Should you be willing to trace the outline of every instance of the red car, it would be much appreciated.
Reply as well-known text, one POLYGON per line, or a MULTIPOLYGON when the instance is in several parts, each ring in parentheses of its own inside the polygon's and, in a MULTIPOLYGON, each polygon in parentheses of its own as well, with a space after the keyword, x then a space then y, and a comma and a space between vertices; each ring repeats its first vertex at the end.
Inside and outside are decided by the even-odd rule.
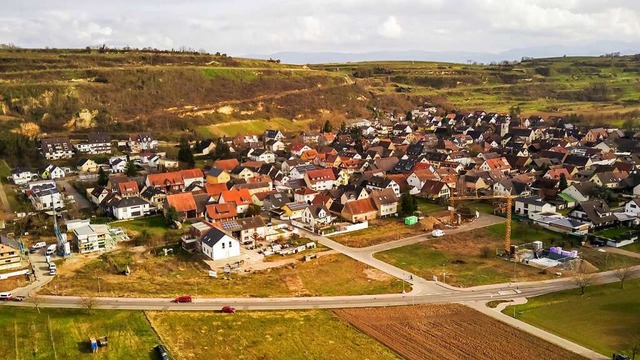
POLYGON ((224 306, 221 310, 222 313, 231 313, 231 314, 236 312, 236 311, 235 307, 228 306, 224 306))
POLYGON ((189 295, 184 295, 175 298, 174 302, 179 303, 189 303, 193 302, 193 300, 191 296, 189 295))

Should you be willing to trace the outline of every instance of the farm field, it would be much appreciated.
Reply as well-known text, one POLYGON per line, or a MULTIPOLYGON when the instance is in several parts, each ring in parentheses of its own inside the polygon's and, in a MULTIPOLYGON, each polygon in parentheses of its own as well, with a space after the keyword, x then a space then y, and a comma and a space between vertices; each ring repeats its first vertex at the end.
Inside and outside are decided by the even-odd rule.
POLYGON ((58 275, 41 292, 48 294, 85 296, 172 297, 185 294, 206 297, 255 297, 352 295, 402 292, 402 284, 392 277, 349 258, 343 255, 326 255, 309 262, 301 262, 267 270, 240 274, 232 273, 231 280, 208 277, 208 267, 196 257, 177 249, 175 255, 158 256, 142 247, 113 251, 85 263, 65 262, 58 270, 58 275), (120 275, 128 264, 131 271, 131 276, 120 275))
POLYGON ((179 312, 147 312, 147 317, 172 354, 180 354, 180 359, 210 359, 214 352, 217 359, 364 359, 377 360, 398 358, 391 350, 344 322, 331 312, 322 310, 301 311, 241 312, 234 314, 179 312))
MULTIPOLYGON (((521 264, 510 262, 496 256, 496 252, 503 251, 503 242, 504 224, 498 224, 486 228, 450 235, 420 243, 385 251, 374 255, 378 259, 428 279, 437 276, 442 282, 444 273, 446 273, 446 283, 461 287, 466 287, 515 281, 528 281, 550 279, 551 275, 545 274, 538 269, 521 264)), ((531 240, 524 233, 522 238, 517 238, 516 234, 526 231, 518 225, 513 227, 513 243, 518 244, 531 240)), ((535 231, 531 231, 531 238, 541 238, 554 235, 552 232, 548 236, 545 231, 536 235, 535 231)))
POLYGON ((411 226, 404 225, 403 220, 387 220, 378 219, 369 222, 369 228, 335 236, 328 236, 333 240, 346 246, 359 248, 366 247, 414 236, 426 234, 419 223, 411 226))
POLYGON ((337 315, 365 333, 389 347, 406 359, 479 359, 505 360, 516 359, 544 359, 551 360, 582 359, 580 356, 567 351, 529 334, 516 329, 462 305, 429 305, 425 306, 379 308, 373 309, 348 309, 334 310, 337 315))
MULTIPOLYGON (((620 289, 620 284, 616 283, 587 287, 585 295, 581 297, 579 289, 568 290, 529 299, 528 303, 516 306, 516 315, 518 319, 572 341, 607 356, 615 352, 625 352, 630 356, 632 345, 640 343, 640 308, 637 300, 640 296, 640 279, 626 280, 624 289, 620 289)), ((513 307, 508 307, 503 312, 508 315, 513 314, 513 307)))
POLYGON ((153 358, 153 347, 160 342, 142 312, 120 311, 102 311, 96 310, 90 315, 83 310, 55 309, 41 309, 41 314, 32 308, 0 307, 0 314, 0 347, 0 359, 120 359, 127 360, 132 358, 132 354, 137 354, 138 358, 153 358), (99 337, 107 335, 109 342, 108 347, 99 349, 97 353, 91 353, 88 341, 90 337, 99 337))

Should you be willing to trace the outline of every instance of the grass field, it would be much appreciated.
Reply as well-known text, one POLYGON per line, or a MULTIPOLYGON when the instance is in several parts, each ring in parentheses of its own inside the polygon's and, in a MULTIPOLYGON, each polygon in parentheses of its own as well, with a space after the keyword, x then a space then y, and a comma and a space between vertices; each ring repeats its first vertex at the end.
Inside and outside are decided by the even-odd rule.
POLYGON ((58 276, 43 289, 43 293, 65 295, 118 296, 143 297, 147 296, 170 297, 186 294, 206 297, 256 297, 342 295, 396 293, 402 291, 402 284, 391 277, 343 255, 326 255, 312 261, 251 273, 232 274, 231 280, 217 279, 208 276, 208 267, 194 256, 178 250, 174 256, 157 256, 149 252, 125 249, 106 254, 84 265, 67 262, 58 269, 58 276), (129 265, 131 272, 130 277, 119 274, 129 265))
POLYGON ((599 231, 593 234, 613 239, 614 238, 622 234, 631 230, 633 229, 626 227, 614 227, 616 228, 612 228, 604 230, 599 231))
POLYGON ((180 230, 169 229, 163 216, 158 215, 149 217, 127 221, 119 221, 110 223, 110 227, 120 227, 126 230, 130 237, 133 238, 144 230, 146 230, 155 241, 165 238, 174 238, 182 234, 187 231, 187 226, 180 230))
MULTIPOLYGON (((630 355, 631 346, 634 342, 640 342, 640 307, 637 302, 640 297, 640 279, 626 281, 624 290, 620 289, 619 283, 588 287, 584 296, 580 296, 580 289, 569 290, 537 297, 529 299, 529 303, 516 306, 516 315, 518 319, 589 348, 606 356, 610 356, 614 352, 624 351, 630 355)), ((513 314, 513 307, 508 307, 503 312, 509 315, 513 314)))
POLYGON ((25 308, 1 307, 0 312, 0 345, 0 359, 130 359, 134 358, 143 359, 153 358, 153 347, 158 344, 159 340, 142 312, 116 311, 95 311, 90 315, 83 310, 43 309, 38 313, 35 309, 25 308), (88 342, 90 337, 99 337, 107 336, 109 341, 108 348, 102 348, 95 354, 91 353, 88 342))
POLYGON ((640 252, 640 241, 637 241, 632 244, 622 247, 621 249, 634 252, 640 252))
POLYGON ((271 120, 264 119, 240 121, 233 121, 230 123, 225 123, 198 127, 195 131, 204 137, 219 136, 228 136, 232 137, 241 134, 262 134, 265 130, 272 129, 276 129, 285 132, 295 132, 304 131, 309 129, 309 124, 313 122, 313 120, 303 120, 295 121, 281 118, 269 119, 271 120))
POLYGON ((152 324, 170 351, 184 359, 210 359, 214 353, 216 359, 394 359, 398 358, 392 351, 341 320, 331 312, 322 310, 301 311, 241 312, 235 314, 205 313, 148 312, 147 314, 152 324))
MULTIPOLYGON (((504 224, 499 224, 490 227, 443 237, 425 242, 395 249, 375 254, 376 258, 428 279, 437 276, 441 281, 446 272, 446 282, 456 286, 466 287, 489 284, 510 282, 514 280, 521 281, 549 279, 550 275, 543 274, 537 269, 517 263, 510 262, 496 256, 495 253, 503 248, 504 224), (484 247, 488 247, 488 253, 486 257, 481 254, 484 247)), ((514 225, 514 243, 530 242, 530 238, 524 236, 516 240, 515 236, 521 232, 525 232, 525 225, 514 225)), ((532 231, 531 237, 538 239, 544 236, 554 236, 545 232, 537 234, 532 231)))
POLYGON ((419 223, 411 226, 404 225, 402 220, 390 219, 392 220, 383 220, 371 221, 367 229, 347 233, 331 237, 331 239, 341 244, 351 247, 361 248, 387 242, 401 239, 417 235, 426 234, 419 223))

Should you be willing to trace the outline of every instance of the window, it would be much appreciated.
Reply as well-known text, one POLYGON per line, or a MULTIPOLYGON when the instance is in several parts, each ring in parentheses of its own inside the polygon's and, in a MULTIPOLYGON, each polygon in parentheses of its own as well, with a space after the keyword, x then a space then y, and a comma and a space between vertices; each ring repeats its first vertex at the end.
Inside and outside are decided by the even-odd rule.
POLYGON ((228 246, 230 249, 232 247, 232 243, 233 242, 229 241, 228 246))
POLYGON ((222 243, 222 249, 225 249, 225 245, 226 244, 222 243))

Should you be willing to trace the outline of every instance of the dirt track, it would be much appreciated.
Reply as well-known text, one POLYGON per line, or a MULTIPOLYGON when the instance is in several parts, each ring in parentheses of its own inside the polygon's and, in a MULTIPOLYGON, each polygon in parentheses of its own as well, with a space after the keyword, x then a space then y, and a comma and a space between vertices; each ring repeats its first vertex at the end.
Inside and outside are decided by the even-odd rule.
POLYGON ((336 310, 335 313, 368 335, 381 342, 407 359, 488 359, 497 360, 528 359, 562 360, 583 358, 578 355, 559 348, 541 339, 518 330, 462 305, 428 305, 424 306, 367 309, 348 309, 336 310))

